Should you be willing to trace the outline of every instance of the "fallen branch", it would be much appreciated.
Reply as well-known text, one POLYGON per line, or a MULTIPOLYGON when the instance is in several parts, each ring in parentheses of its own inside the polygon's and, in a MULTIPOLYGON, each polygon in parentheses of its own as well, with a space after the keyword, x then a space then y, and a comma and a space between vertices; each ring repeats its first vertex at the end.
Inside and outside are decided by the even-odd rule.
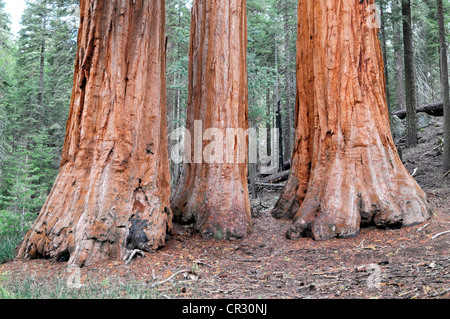
POLYGON ((428 296, 431 298, 434 298, 445 294, 449 292, 450 292, 450 288, 446 289, 438 293, 436 293, 432 295, 428 296))
POLYGON ((397 296, 402 297, 412 293, 416 292, 418 290, 417 288, 400 294, 397 296))
POLYGON ((444 179, 445 178, 450 175, 450 171, 449 171, 444 175, 444 179))
POLYGON ((270 183, 281 182, 287 180, 290 174, 290 170, 282 172, 271 176, 265 179, 263 179, 259 182, 264 183, 270 183))
POLYGON ((421 227, 416 231, 419 232, 420 232, 430 225, 429 223, 421 227))
POLYGON ((151 288, 154 288, 158 286, 162 285, 170 281, 178 275, 184 273, 192 273, 192 271, 190 270, 179 270, 181 271, 176 272, 173 274, 168 278, 162 281, 154 283, 151 286, 151 288))
POLYGON ((434 240, 438 238, 447 234, 450 234, 450 230, 440 233, 437 234, 432 237, 431 239, 434 240))
POLYGON ((411 176, 413 177, 417 174, 418 168, 415 168, 415 169, 411 176))
MULTIPOLYGON (((443 105, 442 101, 437 103, 430 104, 422 106, 421 106, 417 108, 417 113, 426 113, 433 116, 443 116, 443 105)), ((404 109, 393 112, 393 115, 395 115, 402 119, 406 118, 406 110, 404 109)))
POLYGON ((255 185, 263 187, 270 187, 277 188, 281 188, 285 187, 285 184, 278 184, 262 183, 255 183, 255 185))
POLYGON ((145 257, 145 253, 140 250, 137 249, 132 251, 131 250, 127 252, 127 253, 124 258, 123 261, 125 261, 125 264, 129 264, 133 258, 137 255, 139 255, 143 257, 145 257))
POLYGON ((269 206, 262 205, 264 204, 260 201, 261 202, 257 205, 260 206, 265 209, 269 209, 271 207, 269 206))
POLYGON ((421 157, 422 158, 429 155, 436 150, 442 147, 442 145, 439 145, 435 147, 429 151, 423 154, 421 157))

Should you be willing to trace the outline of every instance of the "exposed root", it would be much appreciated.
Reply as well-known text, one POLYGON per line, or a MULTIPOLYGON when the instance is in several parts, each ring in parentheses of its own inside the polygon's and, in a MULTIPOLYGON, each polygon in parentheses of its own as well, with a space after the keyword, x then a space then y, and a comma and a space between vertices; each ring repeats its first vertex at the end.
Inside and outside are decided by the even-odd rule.
POLYGON ((144 252, 138 249, 134 249, 136 250, 128 250, 123 260, 126 263, 124 264, 129 264, 133 259, 136 255, 139 255, 145 258, 145 256, 144 252))

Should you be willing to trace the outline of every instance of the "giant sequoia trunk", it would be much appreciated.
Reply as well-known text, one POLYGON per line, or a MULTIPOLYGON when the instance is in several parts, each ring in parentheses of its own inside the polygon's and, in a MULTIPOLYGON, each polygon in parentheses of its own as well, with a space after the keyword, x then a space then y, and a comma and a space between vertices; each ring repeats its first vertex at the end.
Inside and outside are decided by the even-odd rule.
POLYGON ((248 129, 246 52, 247 48, 246 0, 194 0, 192 15, 189 72, 189 92, 187 121, 186 126, 191 136, 186 140, 185 153, 193 156, 184 161, 181 178, 172 200, 172 208, 178 221, 184 223, 195 223, 195 227, 204 238, 228 239, 232 240, 246 237, 251 229, 251 215, 247 179, 247 158, 248 140, 227 136, 226 129, 248 129), (203 141, 201 136, 213 127, 221 133, 214 136, 205 136, 203 141), (212 160, 201 156, 210 153, 216 158, 212 160), (238 161, 237 150, 245 157, 238 161), (224 157, 220 151, 221 147, 224 151, 224 157))
POLYGON ((295 146, 290 177, 274 212, 274 216, 295 218, 287 234, 292 239, 309 235, 318 241, 338 237, 349 237, 358 234, 361 226, 374 225, 380 227, 399 227, 421 223, 430 217, 429 207, 424 193, 402 164, 391 136, 386 97, 382 51, 377 36, 378 30, 370 27, 368 20, 372 18, 368 7, 373 1, 348 0, 328 1, 299 1, 298 63, 297 84, 298 93, 295 146))
POLYGON ((121 258, 128 249, 155 250, 164 245, 167 231, 171 227, 170 192, 166 130, 165 56, 164 17, 165 13, 164 0, 108 1, 84 0, 80 2, 81 22, 78 39, 78 49, 71 105, 60 171, 53 188, 36 222, 19 247, 18 256, 26 258, 49 258, 60 261, 69 261, 80 266, 91 264, 100 260, 121 258))

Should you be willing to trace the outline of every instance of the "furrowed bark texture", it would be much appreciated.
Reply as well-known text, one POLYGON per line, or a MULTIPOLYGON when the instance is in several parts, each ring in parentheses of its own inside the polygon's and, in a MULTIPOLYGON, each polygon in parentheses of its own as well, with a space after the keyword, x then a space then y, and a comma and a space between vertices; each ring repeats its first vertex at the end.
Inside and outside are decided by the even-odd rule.
POLYGON ((84 0, 80 2, 81 22, 78 39, 78 49, 71 105, 59 176, 37 220, 18 249, 18 257, 23 258, 45 258, 69 262, 80 266, 89 265, 101 260, 123 257, 127 249, 139 249, 152 252, 164 245, 167 231, 171 229, 172 215, 170 208, 170 183, 167 148, 164 15, 165 9, 163 0, 107 1, 84 0))
POLYGON ((381 46, 377 38, 378 29, 369 27, 370 11, 366 9, 374 1, 344 0, 323 2, 323 1, 299 1, 299 15, 297 88, 298 92, 295 146, 290 177, 273 214, 277 217, 294 217, 294 221, 287 233, 288 238, 294 239, 305 236, 310 236, 317 240, 324 240, 336 237, 350 237, 358 234, 361 226, 373 225, 383 228, 407 226, 423 222, 431 216, 426 196, 402 164, 391 136, 386 97, 383 60, 381 46))
POLYGON ((231 240, 245 238, 251 232, 251 212, 249 198, 247 176, 247 160, 248 138, 241 142, 232 136, 230 145, 226 129, 248 129, 248 122, 246 57, 247 43, 246 0, 195 0, 192 13, 189 73, 189 92, 187 122, 186 126, 191 135, 191 139, 186 141, 185 152, 191 154, 192 158, 183 164, 183 172, 172 200, 172 208, 178 221, 182 223, 195 223, 195 227, 205 239, 226 239, 231 240), (204 135, 204 141, 194 138, 196 133, 205 134, 209 128, 218 128, 222 136, 208 137, 204 135), (219 157, 217 161, 199 158, 204 150, 206 155, 211 146, 215 143, 216 149, 212 154, 219 157), (221 148, 222 138, 224 155, 222 158, 217 150, 221 148), (195 121, 200 124, 195 132, 195 121), (237 161, 239 152, 242 161, 237 161), (231 155, 233 160, 226 160, 231 155))

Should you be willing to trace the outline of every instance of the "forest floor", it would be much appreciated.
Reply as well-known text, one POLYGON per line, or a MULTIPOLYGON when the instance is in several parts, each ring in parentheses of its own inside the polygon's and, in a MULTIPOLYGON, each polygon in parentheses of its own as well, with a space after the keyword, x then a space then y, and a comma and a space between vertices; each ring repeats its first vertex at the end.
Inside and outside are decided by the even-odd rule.
MULTIPOLYGON (((290 224, 289 220, 274 220, 269 211, 279 197, 279 190, 261 189, 258 202, 260 211, 254 221, 254 230, 251 236, 244 240, 232 242, 206 241, 189 228, 175 225, 173 235, 165 247, 155 254, 146 254, 145 258, 138 257, 126 265, 123 261, 105 262, 80 270, 81 283, 87 287, 94 284, 108 290, 117 285, 120 298, 137 297, 124 288, 129 283, 150 288, 153 294, 143 296, 158 298, 235 299, 329 298, 334 299, 346 298, 433 299, 450 297, 450 234, 435 236, 450 229, 450 176, 445 178, 442 169, 442 148, 436 144, 442 134, 442 124, 435 118, 435 123, 420 133, 420 144, 417 148, 403 151, 403 160, 411 174, 416 170, 415 177, 427 194, 434 216, 424 224, 399 230, 362 229, 360 235, 354 238, 318 242, 308 239, 293 241, 287 239, 285 233, 290 224)), ((38 286, 56 285, 54 278, 60 278, 63 284, 71 273, 67 271, 67 264, 38 261, 14 261, 0 266, 0 272, 9 275, 3 281, 3 286, 14 294, 14 286, 31 277, 38 286)), ((56 289, 49 287, 43 290, 56 289)))

